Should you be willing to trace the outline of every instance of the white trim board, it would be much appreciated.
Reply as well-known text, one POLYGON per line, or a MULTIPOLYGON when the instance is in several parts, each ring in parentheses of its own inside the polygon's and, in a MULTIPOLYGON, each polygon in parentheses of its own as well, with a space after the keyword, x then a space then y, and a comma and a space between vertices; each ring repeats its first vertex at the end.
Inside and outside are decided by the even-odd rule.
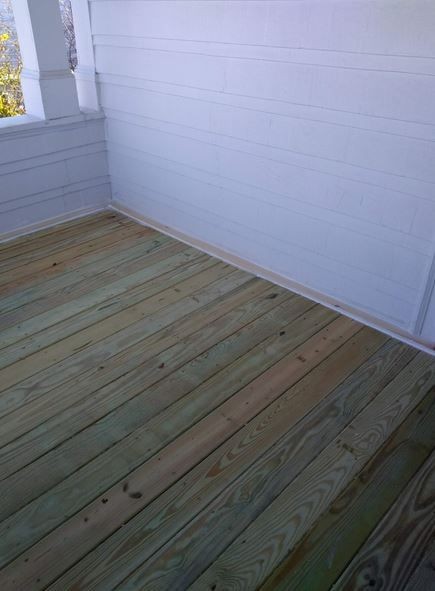
POLYGON ((361 323, 377 330, 428 354, 435 356, 435 344, 423 340, 410 333, 403 331, 392 325, 335 299, 258 265, 247 260, 243 259, 232 253, 187 235, 175 228, 167 226, 138 212, 131 209, 116 201, 112 201, 108 208, 124 215, 143 225, 153 228, 240 269, 278 285, 336 311, 361 323))

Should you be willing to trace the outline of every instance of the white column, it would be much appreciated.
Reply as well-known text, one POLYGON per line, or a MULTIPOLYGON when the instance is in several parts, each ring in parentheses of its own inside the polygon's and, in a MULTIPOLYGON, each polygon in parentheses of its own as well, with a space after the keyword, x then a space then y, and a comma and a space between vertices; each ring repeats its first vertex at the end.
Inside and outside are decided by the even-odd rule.
POLYGON ((75 81, 68 64, 59 4, 58 0, 12 0, 14 14, 23 64, 22 83, 26 113, 46 119, 53 119, 72 115, 76 115, 80 112, 75 81))
POLYGON ((95 65, 90 16, 90 6, 88 0, 71 0, 76 41, 78 64, 74 73, 76 80, 79 103, 81 108, 95 111, 99 110, 99 102, 97 90, 95 71, 95 65))

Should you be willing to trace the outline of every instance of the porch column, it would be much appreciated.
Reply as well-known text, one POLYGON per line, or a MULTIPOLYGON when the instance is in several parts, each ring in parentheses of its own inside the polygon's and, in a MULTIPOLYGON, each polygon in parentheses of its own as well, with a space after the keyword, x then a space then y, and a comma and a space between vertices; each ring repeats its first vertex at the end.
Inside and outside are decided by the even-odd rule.
POLYGON ((58 0, 12 0, 13 9, 23 64, 21 80, 25 103, 26 113, 45 119, 54 119, 78 114, 80 112, 75 81, 68 64, 59 4, 58 0))
POLYGON ((96 82, 94 52, 92 37, 90 17, 90 3, 86 0, 71 0, 71 4, 73 16, 76 42, 78 64, 74 73, 76 79, 79 102, 81 108, 97 111, 99 108, 99 102, 96 82))

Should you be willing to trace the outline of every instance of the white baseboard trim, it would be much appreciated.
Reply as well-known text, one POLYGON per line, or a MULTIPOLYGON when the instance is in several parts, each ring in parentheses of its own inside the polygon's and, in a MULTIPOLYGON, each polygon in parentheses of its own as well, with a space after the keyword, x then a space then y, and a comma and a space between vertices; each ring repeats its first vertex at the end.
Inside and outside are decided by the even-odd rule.
POLYGON ((91 206, 79 209, 34 223, 26 226, 24 226, 12 231, 0 234, 0 243, 4 243, 15 239, 22 236, 29 235, 36 232, 53 227, 66 222, 103 211, 108 210, 107 206, 91 206))
POLYGON ((347 305, 331 297, 310 288, 240 257, 230 252, 185 234, 181 231, 173 227, 169 227, 157 221, 129 208, 119 202, 113 201, 109 204, 109 208, 130 218, 143 225, 150 227, 221 260, 235 267, 278 285, 336 311, 352 319, 399 340, 417 349, 435 356, 435 343, 426 342, 412 334, 398 328, 367 313, 347 305))

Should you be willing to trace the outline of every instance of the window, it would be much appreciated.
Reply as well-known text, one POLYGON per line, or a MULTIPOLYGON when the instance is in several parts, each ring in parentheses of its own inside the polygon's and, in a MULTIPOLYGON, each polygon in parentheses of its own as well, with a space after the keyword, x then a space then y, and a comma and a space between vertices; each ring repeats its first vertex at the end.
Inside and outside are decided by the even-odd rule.
POLYGON ((20 79, 21 67, 21 57, 12 9, 11 0, 0 0, 0 117, 10 117, 24 114, 25 110, 24 106, 24 102, 20 79))

